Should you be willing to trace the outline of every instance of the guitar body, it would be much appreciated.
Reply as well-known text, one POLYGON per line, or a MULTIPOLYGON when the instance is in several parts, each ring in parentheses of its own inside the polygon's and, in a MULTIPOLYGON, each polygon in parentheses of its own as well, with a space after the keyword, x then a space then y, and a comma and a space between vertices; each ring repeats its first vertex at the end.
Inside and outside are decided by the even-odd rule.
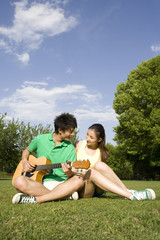
MULTIPOLYGON (((24 172, 23 169, 22 159, 20 162, 17 167, 12 179, 12 184, 14 183, 15 179, 19 176, 24 176, 29 178, 33 180, 38 182, 42 182, 43 178, 43 176, 47 174, 49 170, 57 168, 62 168, 62 167, 61 163, 52 164, 50 160, 49 160, 45 157, 35 158, 34 156, 30 155, 28 161, 37 166, 33 172, 24 172)), ((68 162, 68 164, 69 164, 76 169, 89 169, 90 165, 90 161, 88 160, 84 160, 82 161, 68 162)))
MULTIPOLYGON (((23 169, 22 160, 21 160, 18 165, 13 176, 12 181, 12 185, 16 177, 23 175, 24 176, 29 177, 29 178, 38 182, 42 182, 43 176, 48 173, 48 170, 43 170, 31 172, 23 172, 23 169)), ((32 155, 30 155, 29 158, 29 162, 30 162, 35 165, 42 165, 51 164, 51 161, 49 160, 45 157, 36 158, 32 155)))

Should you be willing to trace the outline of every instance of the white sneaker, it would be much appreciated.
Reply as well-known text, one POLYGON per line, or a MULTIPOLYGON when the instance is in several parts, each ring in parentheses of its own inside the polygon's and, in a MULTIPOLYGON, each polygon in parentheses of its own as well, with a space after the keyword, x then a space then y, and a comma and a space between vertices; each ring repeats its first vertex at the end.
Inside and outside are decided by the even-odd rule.
POLYGON ((153 191, 155 190, 149 189, 144 189, 146 190, 137 191, 133 191, 132 193, 132 197, 131 195, 130 200, 155 200, 156 196, 155 192, 153 191))
POLYGON ((127 189, 128 192, 133 193, 137 190, 127 189))
POLYGON ((17 193, 17 195, 16 193, 12 199, 12 203, 15 204, 30 203, 36 203, 36 198, 35 197, 30 195, 26 195, 22 193, 17 193))
POLYGON ((68 200, 78 200, 79 198, 78 192, 74 192, 73 194, 69 196, 68 200))

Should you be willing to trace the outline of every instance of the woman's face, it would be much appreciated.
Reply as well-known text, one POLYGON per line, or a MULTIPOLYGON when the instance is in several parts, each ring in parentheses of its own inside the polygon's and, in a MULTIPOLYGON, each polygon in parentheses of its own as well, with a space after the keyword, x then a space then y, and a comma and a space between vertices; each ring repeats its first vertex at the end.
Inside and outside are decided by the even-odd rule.
POLYGON ((97 147, 98 145, 98 140, 94 130, 90 129, 88 129, 88 131, 86 135, 86 139, 87 143, 88 146, 97 147))

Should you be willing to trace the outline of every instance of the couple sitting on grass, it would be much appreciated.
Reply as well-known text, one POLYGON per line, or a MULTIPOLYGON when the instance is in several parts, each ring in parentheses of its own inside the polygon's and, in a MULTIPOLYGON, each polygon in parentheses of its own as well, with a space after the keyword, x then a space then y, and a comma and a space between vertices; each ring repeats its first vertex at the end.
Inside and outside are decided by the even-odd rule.
POLYGON ((14 187, 19 191, 12 199, 12 203, 40 203, 57 200, 68 199, 76 200, 79 198, 88 198, 101 196, 106 190, 130 200, 146 200, 155 199, 155 192, 151 189, 146 189, 141 191, 129 190, 126 187, 110 167, 105 163, 109 153, 105 145, 105 132, 103 126, 100 124, 95 124, 89 127, 86 137, 86 140, 80 141, 76 144, 76 150, 69 140, 74 135, 74 131, 77 126, 77 122, 74 116, 68 113, 63 113, 54 119, 54 126, 55 130, 53 133, 38 135, 22 153, 22 163, 24 172, 31 172, 35 170, 35 165, 29 161, 28 161, 30 153, 36 151, 38 159, 43 156, 51 160, 52 163, 57 163, 61 162, 62 168, 55 169, 43 177, 43 182, 41 183, 33 180, 28 177, 21 175, 16 177, 13 182, 14 187), (71 166, 66 162, 69 160, 73 162, 77 160, 90 160, 90 169, 86 172, 81 171, 77 173, 76 169, 71 166))

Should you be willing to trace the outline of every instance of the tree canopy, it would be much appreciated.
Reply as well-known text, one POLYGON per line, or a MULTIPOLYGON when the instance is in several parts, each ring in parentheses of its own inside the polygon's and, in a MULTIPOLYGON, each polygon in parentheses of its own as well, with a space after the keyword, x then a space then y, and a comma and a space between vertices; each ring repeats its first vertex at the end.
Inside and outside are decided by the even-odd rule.
POLYGON ((127 79, 125 83, 121 82, 117 87, 117 92, 115 93, 115 97, 113 106, 118 116, 119 124, 114 130, 116 134, 114 139, 122 150, 126 152, 131 161, 134 161, 135 173, 139 175, 152 173, 149 175, 153 175, 153 171, 151 171, 151 168, 156 168, 159 172, 160 162, 160 55, 147 61, 142 62, 137 68, 132 70, 127 79))
POLYGON ((52 129, 50 125, 45 126, 45 127, 41 124, 36 125, 32 126, 31 125, 30 123, 20 122, 19 120, 15 120, 14 118, 11 120, 6 121, 5 118, 7 114, 3 114, 1 115, 0 116, 0 171, 2 171, 13 172, 21 158, 22 151, 26 148, 33 139, 33 138, 39 134, 47 133, 51 131, 52 131, 52 129))

